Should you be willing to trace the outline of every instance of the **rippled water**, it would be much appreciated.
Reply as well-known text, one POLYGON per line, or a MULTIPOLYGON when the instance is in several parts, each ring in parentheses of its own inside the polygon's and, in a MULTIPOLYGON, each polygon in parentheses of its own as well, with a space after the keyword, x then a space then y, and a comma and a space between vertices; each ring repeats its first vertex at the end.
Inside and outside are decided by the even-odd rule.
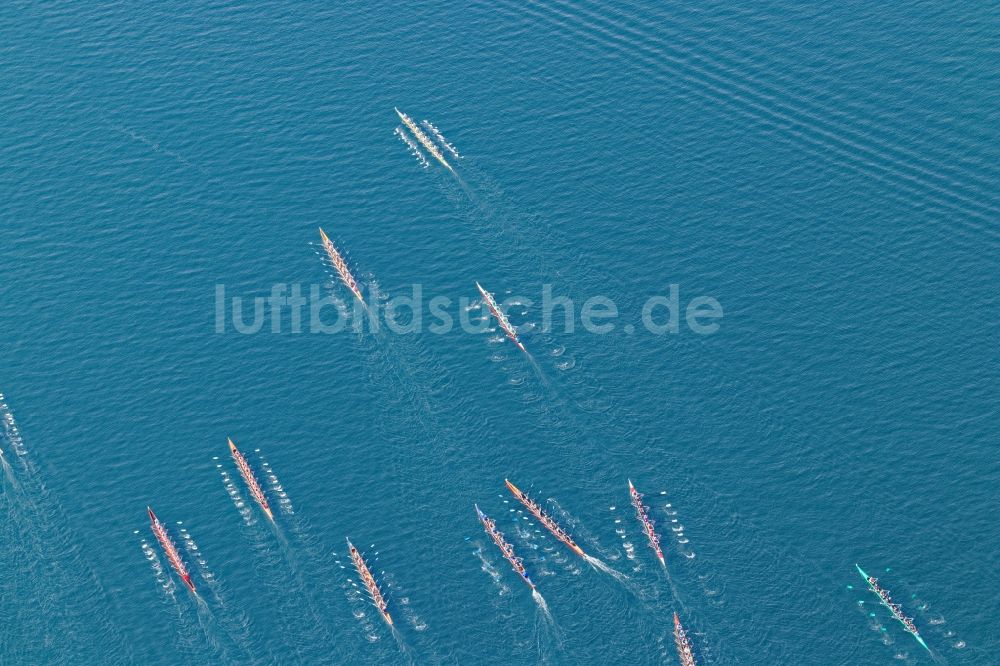
POLYGON ((700 664, 992 663, 998 651, 997 386, 998 193, 993 10, 919 2, 900 11, 874 2, 816 9, 789 2, 688 4, 500 1, 462 5, 106 4, 8 3, 2 7, 4 132, 0 137, 0 390, 5 394, 0 572, 0 660, 5 663, 658 663, 675 660, 671 613, 681 614, 700 664), (361 282, 387 300, 421 283, 425 296, 476 297, 475 280, 500 295, 534 299, 511 313, 530 354, 521 354, 499 334, 316 334, 215 332, 216 284, 239 297, 267 295, 274 283, 316 284, 344 297, 318 253, 319 224, 346 252, 361 282), (638 327, 643 302, 679 284, 681 303, 711 295, 725 308, 718 333, 655 336, 638 327), (579 303, 597 294, 611 298, 634 333, 542 332, 539 300, 543 283, 579 303), (456 149, 455 173, 416 161, 396 135, 394 106, 434 125, 456 149), (505 476, 531 492, 609 572, 587 565, 525 517, 502 487, 505 476), (396 629, 389 631, 364 596, 345 550, 348 535, 362 549, 386 590, 396 629), (147 527, 146 504, 168 525, 200 588, 197 601, 179 584, 147 527), (854 562, 877 575, 921 628, 930 656, 865 591, 854 562), (534 600, 477 523, 473 502, 496 519, 539 587, 534 600), (227 434, 242 447, 277 509, 274 528, 254 505, 227 454, 227 434), (628 478, 646 493, 668 557, 665 572, 647 547, 628 503, 628 478))

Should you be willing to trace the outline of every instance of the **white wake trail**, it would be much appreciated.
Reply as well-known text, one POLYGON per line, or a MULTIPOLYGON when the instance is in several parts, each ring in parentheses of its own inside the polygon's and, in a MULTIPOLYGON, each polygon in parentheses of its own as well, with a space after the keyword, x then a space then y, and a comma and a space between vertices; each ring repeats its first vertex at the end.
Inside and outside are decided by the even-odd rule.
POLYGON ((555 622, 543 597, 537 590, 532 590, 532 596, 536 603, 538 608, 536 620, 536 639, 539 656, 539 663, 559 662, 564 661, 564 639, 561 631, 555 622))
POLYGON ((3 468, 6 477, 16 491, 19 487, 17 481, 13 473, 13 470, 1 450, 0 452, 0 464, 3 468))
POLYGON ((22 457, 27 455, 27 451, 12 412, 6 402, 4 395, 0 392, 0 427, 4 439, 6 439, 15 454, 22 457))
POLYGON ((630 579, 627 575, 612 568, 601 560, 600 559, 590 555, 586 555, 585 560, 594 568, 610 575, 620 582, 625 583, 629 582, 630 579))
MULTIPOLYGON (((161 593, 161 600, 177 624, 177 637, 186 650, 194 650, 199 649, 199 642, 193 622, 185 611, 185 607, 175 593, 178 588, 164 567, 154 547, 144 538, 140 538, 140 544, 144 557, 148 561, 158 587, 161 593)), ((206 638, 213 649, 218 649, 218 645, 213 643, 212 638, 206 638)), ((136 529, 135 534, 140 533, 136 529)))
POLYGON ((552 617, 546 602, 542 596, 537 589, 532 589, 532 596, 535 601, 536 602, 548 621, 552 623, 552 617))

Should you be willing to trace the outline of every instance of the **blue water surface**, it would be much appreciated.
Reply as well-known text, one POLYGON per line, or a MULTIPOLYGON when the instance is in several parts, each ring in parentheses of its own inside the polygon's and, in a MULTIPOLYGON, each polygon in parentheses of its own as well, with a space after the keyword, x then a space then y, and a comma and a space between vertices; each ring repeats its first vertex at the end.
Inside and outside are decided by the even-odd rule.
POLYGON ((587 0, 396 3, 67 3, 14 1, 1 5, 0 388, 5 397, 0 530, 0 662, 5 664, 676 663, 672 613, 686 625, 699 664, 997 664, 1000 614, 998 279, 1000 268, 996 7, 979 3, 805 5, 797 2, 603 3, 587 0), (520 302, 510 312, 529 354, 520 353, 499 331, 293 333, 289 310, 251 335, 235 330, 231 297, 251 322, 252 299, 293 283, 348 299, 320 252, 319 225, 344 250, 372 306, 413 291, 451 298, 450 314, 484 319, 474 283, 520 302), (698 296, 715 299, 724 311, 715 333, 650 333, 639 318, 648 297, 669 295, 672 284, 682 309, 698 296), (545 284, 577 304, 604 295, 620 312, 610 333, 542 329, 541 293, 545 284), (397 137, 395 107, 434 123, 463 157, 424 168, 397 137), (504 489, 505 477, 531 493, 602 566, 582 560, 550 536, 504 489), (181 586, 148 528, 147 505, 166 523, 195 578, 197 599, 181 586), (389 601, 391 630, 366 599, 346 552, 346 536, 363 550, 389 601), (497 521, 539 588, 534 598, 477 522, 474 502, 497 521), (253 503, 228 454, 227 435, 243 449, 276 510, 273 527, 253 503), (854 563, 878 576, 922 632, 929 655, 866 589, 854 563), (667 554, 662 569, 629 507, 628 478, 644 493, 667 554), (216 315, 218 288, 226 289, 221 332, 216 315))

